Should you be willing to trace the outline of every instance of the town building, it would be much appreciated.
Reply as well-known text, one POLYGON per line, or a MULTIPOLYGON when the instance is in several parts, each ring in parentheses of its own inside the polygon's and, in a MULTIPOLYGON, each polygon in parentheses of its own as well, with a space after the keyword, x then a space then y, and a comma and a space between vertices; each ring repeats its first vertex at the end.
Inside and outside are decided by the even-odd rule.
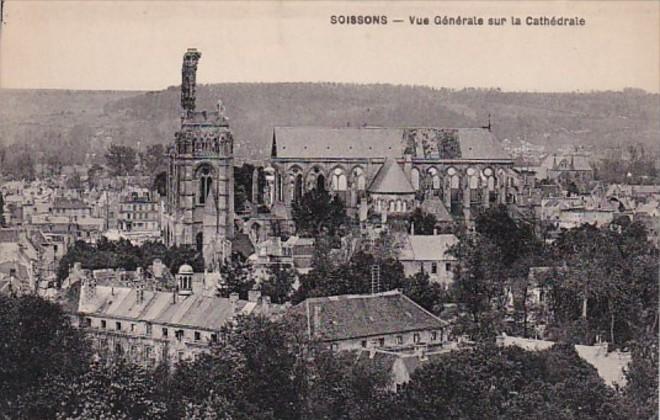
POLYGON ((268 315, 276 311, 277 305, 271 305, 269 297, 262 297, 259 291, 250 291, 248 300, 240 300, 235 293, 226 298, 216 296, 217 285, 202 274, 199 279, 189 265, 183 264, 176 275, 177 287, 169 291, 148 287, 141 270, 131 282, 98 284, 96 276, 86 276, 83 281, 77 307, 78 325, 89 335, 96 350, 118 357, 125 357, 148 367, 164 362, 173 363, 193 359, 201 353, 210 351, 212 346, 221 344, 223 328, 237 316, 253 314, 268 315))
POLYGON ((158 241, 161 237, 161 225, 160 221, 161 217, 160 201, 156 194, 146 190, 131 191, 124 195, 120 201, 119 210, 119 215, 117 223, 118 231, 120 236, 129 240, 134 244, 139 245, 149 240, 158 241))
POLYGON ((543 161, 538 169, 537 173, 540 178, 546 178, 558 181, 565 185, 572 182, 579 186, 583 186, 593 181, 594 173, 587 156, 581 153, 559 154, 555 153, 547 156, 543 161))
POLYGON ((255 278, 262 279, 268 278, 274 268, 290 268, 295 270, 301 274, 308 273, 311 269, 311 263, 314 251, 315 238, 302 238, 295 235, 284 240, 278 237, 274 237, 256 244, 256 251, 250 260, 255 270, 255 278))
POLYGON ((435 235, 406 235, 403 239, 398 259, 403 266, 405 275, 410 276, 420 273, 428 274, 430 281, 440 284, 447 288, 453 281, 453 267, 456 263, 456 258, 448 253, 449 249, 458 243, 458 238, 452 234, 437 234, 435 235))
POLYGON ((201 53, 194 49, 189 49, 185 54, 183 59, 181 93, 181 103, 183 110, 180 129, 175 135, 175 140, 169 151, 167 197, 164 220, 164 237, 167 245, 194 245, 203 255, 207 268, 216 268, 231 252, 231 241, 234 231, 234 209, 233 192, 234 188, 233 167, 233 138, 224 111, 224 107, 220 101, 215 111, 196 111, 196 72, 201 53))
POLYGON ((308 336, 323 343, 333 350, 338 351, 376 348, 393 351, 404 351, 423 345, 431 347, 442 346, 448 341, 450 332, 447 323, 424 309, 399 291, 393 291, 361 295, 347 295, 313 298, 309 298, 291 308, 291 314, 301 316, 308 336))
POLYGON ((87 217, 91 217, 91 207, 79 199, 75 198, 55 197, 49 213, 54 216, 64 216, 69 218, 73 221, 75 221, 79 218, 87 217))

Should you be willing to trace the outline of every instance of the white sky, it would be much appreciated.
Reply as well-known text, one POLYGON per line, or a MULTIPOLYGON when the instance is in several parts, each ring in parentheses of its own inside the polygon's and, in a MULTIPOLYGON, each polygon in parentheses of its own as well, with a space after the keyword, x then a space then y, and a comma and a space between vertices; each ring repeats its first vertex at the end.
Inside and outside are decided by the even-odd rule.
POLYGON ((181 54, 189 47, 197 47, 203 54, 197 82, 279 82, 302 81, 365 82, 429 85, 439 87, 499 87, 505 90, 559 91, 619 89, 636 86, 652 92, 660 92, 660 2, 461 2, 264 2, 86 1, 36 1, 6 0, 0 43, 0 88, 42 88, 155 90, 180 83, 181 54), (409 15, 438 16, 580 16, 586 18, 586 27, 562 28, 515 26, 493 27, 414 27, 408 24, 392 24, 394 18, 408 19, 409 15), (331 26, 329 17, 334 14, 388 15, 387 26, 331 26))

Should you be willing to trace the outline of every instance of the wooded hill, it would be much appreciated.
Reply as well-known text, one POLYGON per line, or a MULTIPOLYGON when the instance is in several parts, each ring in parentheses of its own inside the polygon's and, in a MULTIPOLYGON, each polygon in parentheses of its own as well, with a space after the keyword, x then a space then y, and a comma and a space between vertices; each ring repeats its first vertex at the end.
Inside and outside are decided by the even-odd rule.
MULTIPOLYGON (((397 86, 384 84, 362 85, 326 83, 239 83, 199 85, 197 109, 214 109, 219 98, 224 102, 237 145, 237 157, 244 159, 262 159, 268 156, 273 126, 286 125, 347 126, 424 126, 471 127, 487 125, 490 113, 493 130, 499 139, 524 140, 553 148, 565 144, 595 145, 599 149, 620 144, 641 143, 649 150, 658 147, 657 140, 660 136, 660 122, 656 115, 660 105, 660 95, 629 89, 619 92, 567 93, 521 93, 479 89, 450 90, 416 86, 397 86)), ((0 90, 0 145, 24 144, 45 154, 69 152, 73 161, 81 161, 87 153, 102 156, 104 148, 111 142, 135 146, 170 142, 179 123, 179 87, 170 87, 162 91, 138 92, 43 90, 0 90)))

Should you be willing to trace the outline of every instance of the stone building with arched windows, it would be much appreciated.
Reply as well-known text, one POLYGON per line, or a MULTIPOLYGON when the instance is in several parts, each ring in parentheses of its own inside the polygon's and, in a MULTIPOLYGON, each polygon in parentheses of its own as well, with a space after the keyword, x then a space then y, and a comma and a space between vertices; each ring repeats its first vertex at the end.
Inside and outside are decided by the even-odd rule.
POLYGON ((231 240, 234 234, 233 176, 233 138, 220 101, 215 111, 195 111, 195 83, 197 63, 202 54, 191 48, 184 55, 182 73, 181 100, 183 111, 180 130, 175 134, 175 140, 169 150, 169 161, 163 235, 167 245, 194 245, 203 255, 207 268, 215 268, 222 259, 231 252, 231 240))
POLYGON ((445 128, 423 127, 388 128, 378 127, 348 128, 304 127, 276 127, 273 131, 271 160, 269 169, 274 175, 268 179, 266 202, 289 205, 307 191, 320 186, 341 197, 350 212, 355 210, 361 202, 367 202, 372 212, 407 213, 431 198, 439 202, 455 217, 469 219, 482 209, 496 204, 510 202, 513 196, 513 162, 488 128, 445 128))

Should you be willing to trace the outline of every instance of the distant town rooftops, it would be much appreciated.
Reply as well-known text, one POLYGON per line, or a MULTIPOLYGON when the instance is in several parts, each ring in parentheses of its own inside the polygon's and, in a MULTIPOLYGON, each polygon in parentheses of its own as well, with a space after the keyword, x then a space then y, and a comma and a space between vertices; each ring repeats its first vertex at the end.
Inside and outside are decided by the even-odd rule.
POLYGON ((55 197, 53 204, 53 208, 64 209, 88 209, 91 207, 79 199, 62 197, 55 197))

